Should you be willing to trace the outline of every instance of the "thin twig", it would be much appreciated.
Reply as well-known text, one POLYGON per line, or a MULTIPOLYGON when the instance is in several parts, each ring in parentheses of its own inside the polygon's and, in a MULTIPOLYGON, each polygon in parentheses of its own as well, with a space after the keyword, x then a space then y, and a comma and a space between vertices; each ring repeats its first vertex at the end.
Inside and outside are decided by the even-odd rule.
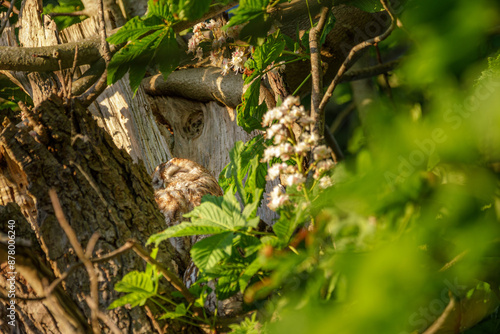
POLYGON ((310 56, 312 80, 311 103, 311 117, 313 118, 315 126, 312 131, 322 134, 324 125, 324 118, 319 107, 322 96, 323 86, 323 73, 321 63, 321 51, 320 38, 328 16, 330 12, 329 7, 322 7, 320 17, 318 24, 310 30, 309 39, 310 50, 311 54, 310 56))
POLYGON ((346 72, 342 77, 339 83, 348 82, 365 79, 382 74, 387 73, 395 69, 401 62, 400 58, 395 60, 381 64, 354 70, 352 69, 346 72))
MULTIPOLYGON (((129 241, 121 247, 112 252, 109 253, 101 257, 91 259, 91 263, 99 263, 108 261, 126 252, 132 248, 134 243, 133 241, 129 241)), ((48 288, 48 293, 50 293, 63 281, 72 273, 78 268, 82 266, 83 264, 81 261, 70 266, 68 270, 67 270, 57 279, 52 282, 48 288)))
POLYGON ((100 237, 100 235, 98 232, 94 232, 87 244, 87 246, 85 252, 86 256, 90 258, 92 254, 94 249, 97 242, 100 237))
POLYGON ((320 41, 321 35, 326 23, 330 11, 330 7, 322 7, 318 24, 310 30, 309 41, 311 55, 310 56, 312 81, 311 102, 311 116, 314 121, 314 126, 311 132, 319 134, 323 134, 327 145, 331 148, 334 154, 334 161, 337 162, 343 160, 344 156, 337 142, 334 137, 325 126, 324 108, 320 109, 320 104, 323 94, 323 72, 321 64, 321 48, 320 41))
POLYGON ((81 245, 74 231, 66 219, 57 195, 54 189, 50 189, 49 193, 53 206, 57 220, 67 236, 76 254, 85 267, 89 276, 90 284, 90 297, 94 303, 88 304, 91 311, 91 323, 94 334, 100 333, 100 328, 98 320, 98 301, 99 303, 98 294, 98 279, 93 265, 89 258, 85 254, 81 245))
POLYGON ((94 305, 94 301, 90 298, 87 297, 86 300, 89 307, 93 307, 97 309, 97 315, 98 319, 102 320, 111 331, 112 333, 116 334, 120 334, 122 333, 118 327, 112 322, 110 318, 105 315, 105 314, 98 310, 98 305, 94 305))
POLYGON ((453 266, 458 262, 462 260, 469 252, 469 250, 466 250, 460 253, 451 260, 445 264, 442 268, 440 268, 439 272, 443 272, 449 269, 453 266))
POLYGON ((104 90, 107 86, 107 67, 111 59, 111 54, 108 42, 106 40, 106 35, 104 13, 103 2, 102 0, 98 0, 98 7, 99 29, 100 36, 101 42, 102 54, 106 64, 106 69, 98 80, 93 87, 79 97, 79 100, 84 107, 88 107, 104 90))
MULTIPOLYGON (((387 88, 388 95, 391 100, 392 98, 392 91, 387 73, 383 73, 383 75, 387 88)), ((377 43, 375 43, 374 47, 375 47, 377 58, 378 64, 381 65, 383 64, 381 55, 380 50, 377 43)))
POLYGON ((350 113, 356 109, 356 105, 353 101, 344 109, 339 113, 332 124, 329 129, 332 134, 336 134, 335 133, 338 129, 344 120, 350 113))
POLYGON ((3 20, 2 21, 0 28, 0 36, 2 35, 3 31, 7 24, 9 20, 9 17, 14 7, 15 0, 11 0, 10 5, 3 20))
POLYGON ((92 16, 86 11, 76 11, 74 12, 61 12, 59 13, 53 12, 49 14, 51 18, 61 16, 92 16))
POLYGON ((385 32, 380 35, 368 40, 362 42, 353 47, 341 66, 335 77, 332 81, 327 90, 319 106, 319 110, 323 110, 331 97, 335 89, 339 83, 342 77, 353 63, 356 54, 368 47, 380 42, 386 39, 392 32, 396 26, 396 18, 390 6, 386 0, 380 0, 381 4, 391 17, 391 25, 385 32))
POLYGON ((459 301, 457 302, 455 298, 452 294, 449 294, 450 300, 448 304, 440 316, 434 322, 423 334, 431 334, 440 333, 443 329, 446 323, 449 319, 454 313, 461 314, 461 305, 459 301), (458 311, 455 310, 458 309, 458 311))
MULTIPOLYGON (((1 5, 7 8, 9 8, 10 7, 12 2, 11 2, 4 0, 1 3, 1 5)), ((19 14, 19 10, 14 6, 13 11, 17 16, 19 14)))
POLYGON ((78 44, 75 48, 75 53, 74 58, 73 65, 69 72, 68 72, 66 80, 67 80, 67 85, 68 89, 67 94, 68 98, 71 98, 72 90, 72 86, 74 74, 77 66, 78 52, 78 44))
POLYGON ((98 12, 99 26, 99 30, 101 41, 101 45, 103 53, 103 57, 105 60, 107 65, 108 65, 111 58, 110 50, 108 42, 106 40, 107 36, 106 35, 105 21, 104 14, 103 0, 98 0, 98 12))
POLYGON ((101 76, 97 82, 89 90, 78 97, 78 99, 82 105, 82 106, 86 108, 87 107, 95 101, 104 90, 107 86, 107 69, 106 69, 101 76))
POLYGON ((337 163, 345 159, 342 151, 338 143, 333 135, 330 131, 328 127, 324 127, 324 136, 326 144, 330 147, 333 153, 333 160, 337 163))

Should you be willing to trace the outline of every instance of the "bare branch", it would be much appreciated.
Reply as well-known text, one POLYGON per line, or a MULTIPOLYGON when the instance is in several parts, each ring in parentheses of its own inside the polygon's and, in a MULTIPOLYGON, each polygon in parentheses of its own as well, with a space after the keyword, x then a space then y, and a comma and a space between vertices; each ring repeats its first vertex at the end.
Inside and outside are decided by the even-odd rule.
POLYGON ((108 42, 106 40, 105 22, 104 17, 103 1, 99 0, 98 3, 99 13, 98 11, 99 25, 99 30, 101 45, 101 52, 106 65, 106 68, 99 79, 94 86, 93 86, 86 92, 79 97, 79 99, 83 106, 87 107, 106 89, 107 85, 107 67, 111 59, 111 54, 108 42))
POLYGON ((368 78, 382 74, 387 73, 395 69, 401 62, 400 58, 392 61, 385 63, 368 67, 355 70, 350 70, 345 73, 341 78, 339 83, 360 80, 368 78))
POLYGON ((345 118, 353 111, 356 109, 356 105, 353 101, 344 109, 339 113, 330 127, 329 130, 332 134, 334 134, 340 126, 345 118))
POLYGON ((342 151, 338 143, 333 135, 330 131, 328 127, 324 126, 324 136, 326 144, 332 149, 333 155, 333 160, 337 163, 345 159, 342 151))
POLYGON ((102 52, 104 60, 106 61, 106 65, 108 65, 111 58, 110 50, 108 42, 106 41, 107 35, 106 37, 105 22, 104 15, 103 0, 98 0, 98 5, 99 31, 101 43, 102 52))
POLYGON ((50 46, 25 48, 25 47, 0 46, 0 54, 2 54, 0 61, 0 70, 41 72, 46 71, 58 71, 59 67, 58 60, 61 60, 61 64, 62 68, 71 68, 73 64, 75 49, 78 45, 79 53, 77 64, 79 66, 93 63, 102 57, 100 49, 100 38, 96 36, 82 41, 50 46))
POLYGON ((328 16, 330 12, 329 7, 323 7, 321 11, 319 23, 315 27, 311 28, 309 36, 310 56, 312 80, 311 103, 311 117, 315 120, 315 125, 313 130, 320 134, 322 133, 324 115, 322 115, 319 105, 322 97, 323 85, 323 72, 321 64, 321 51, 320 38, 328 16))
POLYGON ((72 96, 77 96, 83 93, 99 80, 106 68, 106 64, 103 58, 101 58, 91 65, 89 69, 82 74, 79 78, 72 83, 72 87, 71 92, 72 96))
POLYGON ((66 12, 58 12, 60 13, 54 12, 50 13, 51 18, 61 16, 88 16, 88 17, 92 16, 91 14, 84 10, 84 11, 66 12))
MULTIPOLYGON (((1 5, 3 5, 5 7, 9 8, 11 6, 11 2, 5 0, 3 1, 2 1, 1 5)), ((13 8, 13 12, 17 15, 19 14, 19 10, 14 6, 13 8)), ((13 2, 15 2, 14 0, 13 2)))
POLYGON ((98 281, 96 272, 90 259, 85 255, 84 251, 79 242, 74 231, 66 219, 63 212, 57 195, 54 189, 50 189, 49 193, 53 206, 57 220, 67 236, 76 254, 85 267, 88 273, 90 281, 90 296, 93 301, 94 302, 89 304, 91 311, 91 324, 94 333, 100 333, 100 328, 97 315, 99 311, 98 308, 98 281))
POLYGON ((386 39, 392 32, 395 29, 397 21, 392 9, 386 0, 379 0, 391 18, 391 25, 385 32, 380 35, 370 39, 362 42, 358 44, 353 47, 341 66, 336 75, 329 86, 319 106, 319 109, 323 110, 331 97, 335 89, 340 82, 342 77, 353 63, 357 54, 366 48, 382 41, 386 39))
POLYGON ((150 95, 172 95, 179 96, 204 102, 213 101, 218 101, 225 105, 233 108, 240 104, 243 91, 243 78, 239 75, 230 75, 222 76, 220 68, 212 67, 204 68, 190 68, 178 70, 171 73, 165 81, 161 74, 143 79, 142 84, 146 92, 150 95))
POLYGON ((3 31, 7 24, 9 19, 9 17, 14 7, 15 0, 12 0, 4 18, 3 19, 0 28, 0 36, 1 36, 3 31))

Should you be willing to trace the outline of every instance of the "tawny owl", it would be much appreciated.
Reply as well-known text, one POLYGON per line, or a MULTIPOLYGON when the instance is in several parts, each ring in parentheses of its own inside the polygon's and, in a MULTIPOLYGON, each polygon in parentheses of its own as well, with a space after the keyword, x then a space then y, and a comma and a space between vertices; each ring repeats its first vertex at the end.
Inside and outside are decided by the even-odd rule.
MULTIPOLYGON (((173 226, 189 219, 183 217, 184 214, 190 212, 196 206, 200 205, 202 196, 208 194, 219 196, 224 195, 216 180, 206 168, 188 159, 174 158, 160 165, 156 168, 152 175, 152 181, 155 192, 155 198, 160 210, 164 215, 167 226, 173 226)), ((193 236, 191 237, 178 237, 169 239, 171 243, 179 254, 179 274, 184 276, 184 282, 188 286, 196 280, 197 271, 189 257, 189 253, 192 245, 196 242, 204 238, 206 236, 193 236)))

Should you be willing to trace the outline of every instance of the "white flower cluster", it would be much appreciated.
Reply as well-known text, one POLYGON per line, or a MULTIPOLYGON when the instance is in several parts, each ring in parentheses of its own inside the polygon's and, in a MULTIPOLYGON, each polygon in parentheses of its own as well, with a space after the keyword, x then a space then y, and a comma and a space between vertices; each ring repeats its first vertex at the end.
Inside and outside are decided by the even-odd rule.
MULTIPOLYGON (((265 149, 262 160, 264 162, 271 162, 274 158, 278 158, 283 162, 273 164, 268 171, 267 180, 272 180, 279 176, 284 186, 296 186, 299 191, 303 189, 309 172, 313 172, 314 185, 318 181, 318 186, 323 189, 332 185, 332 179, 324 174, 335 166, 331 156, 331 149, 324 145, 319 145, 320 137, 317 133, 311 132, 314 121, 305 111, 298 97, 288 96, 280 106, 270 110, 263 116, 263 126, 267 128, 266 133, 266 139, 273 139, 273 144, 265 149), (304 160, 311 152, 314 160, 307 170, 303 167, 304 160), (292 128, 294 124, 301 124, 300 133, 295 135, 292 128), (288 160, 294 161, 296 165, 287 165, 288 160)), ((280 190, 280 186, 276 186, 270 194, 268 206, 273 210, 290 203, 289 197, 280 190)))
POLYGON ((210 61, 213 66, 217 66, 222 68, 222 74, 226 75, 231 69, 237 74, 244 70, 244 64, 248 58, 244 55, 250 53, 250 48, 239 46, 227 46, 228 39, 236 40, 242 26, 233 26, 224 31, 222 28, 223 24, 222 20, 216 20, 212 19, 208 22, 203 22, 196 24, 193 28, 193 34, 188 43, 188 53, 192 53, 201 61, 203 58, 203 49, 199 44, 203 42, 211 42, 210 61), (231 59, 224 57, 224 53, 231 52, 231 59))

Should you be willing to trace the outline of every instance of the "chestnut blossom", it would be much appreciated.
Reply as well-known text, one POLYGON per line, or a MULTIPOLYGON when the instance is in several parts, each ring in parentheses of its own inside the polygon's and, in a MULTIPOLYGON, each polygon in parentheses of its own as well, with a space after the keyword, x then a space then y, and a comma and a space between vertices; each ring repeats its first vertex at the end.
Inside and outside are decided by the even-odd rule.
POLYGON ((222 62, 222 66, 223 72, 222 70, 222 75, 226 75, 230 69, 231 67, 229 63, 229 60, 226 58, 224 58, 222 62))
POLYGON ((212 19, 207 23, 205 24, 207 25, 205 25, 207 29, 212 30, 217 27, 216 26, 217 22, 213 19, 212 19))
MULTIPOLYGON (((285 99, 281 105, 268 111, 263 117, 263 126, 267 128, 266 133, 266 139, 273 139, 273 145, 266 148, 263 155, 262 162, 269 162, 275 158, 281 159, 282 163, 275 164, 270 167, 268 171, 267 179, 272 180, 281 175, 282 184, 286 186, 296 186, 297 191, 301 191, 305 188, 306 177, 309 172, 313 172, 313 178, 318 181, 318 186, 324 189, 332 185, 332 181, 330 177, 323 174, 335 166, 334 162, 329 158, 331 155, 331 150, 324 145, 318 146, 321 137, 315 132, 310 133, 306 131, 315 121, 309 116, 308 116, 298 97, 290 96, 285 99), (312 152, 315 162, 308 168, 302 171, 303 157, 307 156, 312 152), (289 129, 296 124, 300 124, 299 134, 295 134, 290 133, 289 129), (284 162, 293 158, 298 165, 288 165, 284 162)), ((285 203, 285 201, 290 201, 288 197, 284 198, 282 193, 278 188, 274 188, 268 207, 274 210, 285 203)))
POLYGON ((186 53, 194 53, 196 50, 200 41, 196 35, 193 35, 188 42, 188 52, 186 53))
POLYGON ((304 126, 308 126, 314 124, 314 119, 312 117, 306 116, 304 116, 299 119, 299 123, 304 126))
POLYGON ((316 167, 320 172, 324 172, 329 170, 333 168, 334 167, 334 163, 333 160, 329 159, 325 159, 327 160, 322 160, 317 163, 316 167))
POLYGON ((284 205, 289 203, 289 196, 281 191, 281 190, 279 185, 274 187, 269 196, 269 199, 268 206, 271 210, 275 211, 280 207, 284 205))
POLYGON ((283 129, 282 125, 278 124, 273 124, 272 126, 268 128, 266 132, 267 138, 270 138, 274 137, 277 133, 283 129))
POLYGON ((284 129, 280 131, 274 136, 273 141, 274 145, 278 145, 286 141, 288 137, 285 130, 284 129))
POLYGON ((263 117, 263 123, 262 121, 263 126, 267 126, 271 125, 274 120, 279 120, 283 115, 283 110, 279 107, 275 108, 274 108, 265 113, 263 117))
POLYGON ((231 63, 233 66, 233 70, 237 73, 239 73, 239 71, 244 69, 244 62, 245 64, 247 58, 242 55, 244 55, 242 51, 240 50, 238 50, 234 52, 233 51, 231 63))
POLYGON ((286 175, 283 181, 285 181, 283 183, 287 186, 299 185, 305 183, 306 179, 301 173, 294 173, 296 174, 292 174, 286 175))
POLYGON ((201 22, 193 26, 193 32, 196 33, 200 31, 201 31, 201 29, 205 28, 206 25, 205 22, 201 22))
POLYGON ((300 103, 300 99, 301 98, 290 95, 285 100, 282 105, 285 109, 289 109, 294 105, 299 105, 300 103))
POLYGON ((301 135, 300 140, 312 146, 316 146, 318 143, 320 138, 319 137, 316 133, 308 134, 310 133, 304 132, 301 135))
POLYGON ((310 149, 310 145, 304 142, 300 142, 295 145, 295 153, 296 153, 300 155, 305 155, 310 149))
POLYGON ((273 180, 280 175, 281 172, 283 171, 287 168, 287 164, 285 163, 277 163, 268 169, 268 173, 267 178, 269 180, 273 180))
POLYGON ((292 115, 288 114, 286 114, 280 119, 280 123, 287 126, 292 126, 295 120, 295 119, 292 115))
POLYGON ((272 160, 274 158, 278 156, 279 156, 279 148, 275 146, 269 146, 271 147, 267 147, 264 151, 263 157, 261 161, 264 162, 268 162, 272 160))
POLYGON ((305 111, 303 106, 298 106, 298 107, 294 105, 294 106, 291 107, 289 114, 293 117, 297 119, 301 118, 302 117, 306 117, 305 111))
POLYGON ((315 148, 314 148, 313 152, 313 156, 314 160, 322 160, 328 158, 331 154, 331 150, 327 147, 324 145, 322 145, 315 148))
POLYGON ((290 159, 291 157, 290 155, 295 152, 291 144, 287 142, 285 143, 283 143, 278 146, 277 147, 279 151, 279 156, 277 157, 281 158, 282 161, 286 161, 290 159))
POLYGON ((321 178, 319 182, 319 187, 323 189, 325 189, 333 185, 331 178, 329 176, 325 176, 321 178))

